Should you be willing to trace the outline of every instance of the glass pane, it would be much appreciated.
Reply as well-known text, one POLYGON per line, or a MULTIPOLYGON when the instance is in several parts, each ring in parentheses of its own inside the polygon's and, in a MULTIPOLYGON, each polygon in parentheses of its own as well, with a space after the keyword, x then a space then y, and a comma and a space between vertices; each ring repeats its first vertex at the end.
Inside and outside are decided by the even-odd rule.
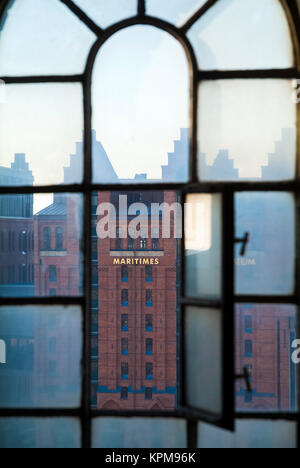
POLYGON ((198 59, 199 68, 205 70, 222 69, 257 69, 288 68, 293 66, 293 47, 288 22, 280 1, 276 0, 220 0, 193 26, 188 35, 195 49, 198 59))
POLYGON ((75 419, 67 418, 0 418, 0 448, 18 448, 31 449, 36 448, 40 449, 49 448, 58 448, 62 449, 69 448, 80 448, 81 444, 80 426, 80 422, 75 419))
POLYGON ((147 12, 149 15, 158 17, 176 25, 181 26, 189 19, 205 4, 207 0, 174 0, 170 1, 164 0, 147 0, 147 12))
POLYGON ((0 367, 0 408, 45 408, 49 407, 72 408, 79 406, 81 394, 81 364, 82 336, 81 329, 82 315, 79 307, 66 307, 17 306, 15 307, 0 307, 0 337, 4 352, 2 356, 0 367))
POLYGON ((246 421, 237 420, 236 425, 236 430, 234 433, 217 428, 213 426, 202 423, 198 424, 198 447, 207 449, 211 448, 228 449, 238 448, 277 449, 283 448, 290 449, 297 449, 297 423, 282 421, 244 420, 246 421))
POLYGON ((189 297, 197 297, 218 299, 221 297, 222 283, 222 244, 221 240, 222 228, 222 199, 220 195, 198 194, 194 194, 187 197, 185 209, 186 215, 185 247, 186 269, 186 295, 189 297))
POLYGON ((188 177, 188 148, 189 80, 187 62, 183 49, 175 39, 163 32, 148 26, 134 26, 118 33, 106 43, 96 59, 93 77, 93 139, 94 181, 99 183, 114 182, 122 183, 171 182, 187 181, 188 177))
POLYGON ((178 198, 178 193, 170 191, 145 191, 136 192, 99 192, 93 194, 93 236, 92 337, 92 408, 108 410, 126 410, 173 411, 177 405, 177 391, 178 383, 177 324, 179 307, 178 294, 178 256, 180 239, 174 238, 175 230, 174 216, 167 215, 169 205, 173 205, 178 198), (166 204, 161 216, 157 216, 155 210, 151 211, 151 204, 166 204), (132 213, 137 211, 142 214, 136 216, 132 213), (165 229, 165 238, 163 234, 163 225, 165 229), (166 233, 169 225, 170 233, 166 233))
POLYGON ((236 406, 238 411, 260 411, 264 412, 271 411, 296 411, 298 407, 298 397, 297 366, 292 360, 295 349, 292 345, 297 338, 297 308, 289 305, 263 305, 243 304, 236 306, 236 374, 242 374, 245 367, 247 367, 251 378, 252 393, 247 392, 246 386, 243 380, 238 381, 236 385, 236 406))
POLYGON ((236 294, 273 295, 284 295, 293 294, 295 285, 295 248, 296 244, 295 217, 295 202, 292 194, 276 192, 268 193, 255 193, 238 193, 235 199, 236 233, 237 238, 241 238, 248 232, 250 237, 245 256, 240 256, 241 244, 236 244, 235 264, 236 294))
POLYGON ((96 37, 72 12, 59 1, 47 0, 11 0, 1 23, 0 48, 0 76, 47 75, 63 74, 63 75, 80 73, 84 71, 90 48, 95 41, 96 37))
POLYGON ((0 166, 1 185, 48 185, 66 183, 80 183, 82 179, 82 132, 83 128, 82 89, 80 84, 31 84, 27 85, 6 85, 6 103, 0 107, 0 166), (70 156, 76 150, 76 155, 71 157, 72 169, 64 169, 70 165, 70 156))
POLYGON ((137 15, 137 0, 96 0, 75 0, 74 2, 96 23, 101 27, 105 28, 111 25, 129 17, 137 15))
POLYGON ((251 180, 255 181, 278 180, 286 180, 294 178, 295 172, 296 133, 295 129, 296 115, 296 107, 294 103, 292 82, 287 80, 270 80, 224 80, 209 82, 202 82, 200 86, 199 129, 200 146, 199 159, 199 177, 203 180, 221 180, 226 181, 251 180))
MULTIPOLYGON (((75 194, 39 194, 35 195, 20 194, 16 195, 0 195, 0 297, 77 296, 82 295, 82 254, 81 250, 82 232, 82 196, 75 194)), ((22 178, 22 170, 19 174, 22 178)))
POLYGON ((134 418, 130 419, 120 418, 96 418, 93 423, 93 427, 92 442, 93 448, 162 448, 186 448, 187 444, 186 435, 186 422, 178 419, 154 419, 146 418, 142 419, 134 418))
POLYGON ((186 385, 187 404, 192 407, 218 414, 222 413, 222 314, 221 310, 191 307, 187 307, 185 313, 185 345, 186 385))

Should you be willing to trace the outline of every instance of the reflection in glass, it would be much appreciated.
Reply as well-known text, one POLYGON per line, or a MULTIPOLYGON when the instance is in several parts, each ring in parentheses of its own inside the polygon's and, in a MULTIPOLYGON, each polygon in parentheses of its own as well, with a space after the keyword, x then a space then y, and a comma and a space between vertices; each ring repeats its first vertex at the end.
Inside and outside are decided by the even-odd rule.
POLYGON ((96 23, 101 27, 105 28, 126 18, 131 17, 137 14, 137 0, 96 0, 74 0, 74 4, 75 3, 96 23))
POLYGON ((142 419, 134 418, 129 419, 123 418, 99 418, 94 420, 93 425, 93 435, 92 444, 93 448, 182 448, 186 448, 187 441, 186 438, 186 422, 178 419, 161 419, 157 418, 153 419, 147 418, 142 419))
POLYGON ((251 180, 255 181, 286 180, 294 178, 295 172, 296 133, 295 129, 296 115, 296 107, 294 103, 292 82, 288 80, 268 80, 224 80, 209 82, 202 82, 200 86, 199 127, 199 176, 202 180, 219 181, 228 181, 251 180))
POLYGON ((240 256, 240 244, 236 245, 235 265, 236 289, 236 294, 273 295, 288 295, 294 293, 295 281, 295 207, 293 194, 276 192, 268 193, 255 193, 238 193, 235 198, 236 230, 236 237, 241 239, 247 231, 249 235, 249 242, 247 246, 245 256, 240 256))
POLYGON ((80 434, 80 422, 75 419, 67 418, 0 418, 0 448, 20 448, 31 449, 36 448, 40 449, 51 448, 58 448, 62 449, 71 448, 80 448, 81 443, 80 434))
POLYGON ((222 262, 221 255, 221 231, 222 227, 221 212, 221 195, 195 194, 187 196, 185 211, 186 210, 185 254, 186 268, 186 295, 190 297, 220 298, 222 285, 221 278, 221 266, 222 262))
POLYGON ((236 349, 235 353, 236 359, 236 374, 242 374, 245 366, 248 370, 251 378, 252 393, 247 392, 246 386, 243 380, 238 381, 236 385, 236 407, 238 411, 255 412, 296 411, 298 407, 297 365, 292 362, 292 355, 295 350, 292 345, 297 338, 297 308, 290 305, 269 305, 241 304, 236 306, 236 349), (251 348, 251 354, 246 352, 251 348), (251 323, 251 328, 246 327, 251 323))
POLYGON ((6 351, 5 363, 0 364, 0 407, 7 408, 43 408, 48 407, 71 408, 79 406, 81 390, 81 362, 82 340, 81 327, 82 317, 80 307, 66 307, 16 306, 16 307, 0 307, 0 338, 5 343, 6 351))
POLYGON ((90 49, 96 37, 68 8, 59 1, 47 0, 11 0, 0 24, 0 76, 11 76, 34 75, 77 74, 83 72, 90 49))
POLYGON ((187 181, 188 177, 188 111, 189 82, 187 62, 183 49, 175 39, 163 32, 148 26, 135 26, 115 34, 100 51, 96 60, 93 78, 93 137, 94 181, 103 183, 107 182, 132 183, 187 181))
POLYGON ((83 144, 78 142, 82 141, 83 118, 82 103, 82 90, 80 84, 28 84, 24 85, 6 85, 6 104, 0 106, 0 158, 1 162, 0 175, 0 184, 9 186, 26 185, 48 185, 66 183, 80 183, 82 179, 82 164, 83 156, 80 150, 83 144), (77 157, 71 155, 71 168, 63 169, 70 165, 70 156, 74 151, 76 146, 78 153, 77 157))
POLYGON ((293 66, 293 47, 287 18, 280 1, 276 0, 219 0, 214 6, 210 8, 192 28, 188 34, 197 55, 199 68, 204 70, 251 69, 261 69, 288 68, 293 66))
POLYGON ((192 407, 218 414, 222 413, 222 330, 221 332, 222 318, 221 311, 216 309, 208 309, 193 307, 187 307, 185 311, 185 355, 186 377, 185 388, 186 386, 187 404, 192 407))
POLYGON ((256 420, 237 420, 236 425, 236 429, 234 433, 217 428, 203 423, 199 423, 198 428, 198 448, 219 448, 228 449, 239 448, 276 449, 283 448, 290 449, 297 448, 297 423, 284 421, 256 420))
POLYGON ((158 17, 176 25, 181 26, 188 20, 206 3, 206 0, 174 0, 170 1, 154 0, 147 0, 147 12, 149 15, 158 17))
POLYGON ((82 292, 82 254, 81 250, 82 230, 82 196, 75 194, 42 194, 36 195, 21 194, 17 195, 0 195, 0 297, 36 297, 59 296, 80 296, 82 292))

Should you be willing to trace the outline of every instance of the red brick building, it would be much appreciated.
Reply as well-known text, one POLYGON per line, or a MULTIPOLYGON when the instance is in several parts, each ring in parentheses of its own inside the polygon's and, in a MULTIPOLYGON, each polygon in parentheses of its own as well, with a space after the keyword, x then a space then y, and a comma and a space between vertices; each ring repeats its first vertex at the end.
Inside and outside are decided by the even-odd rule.
POLYGON ((80 273, 81 269, 80 258, 81 227, 80 218, 80 198, 76 195, 55 194, 53 204, 47 207, 35 215, 34 219, 35 255, 35 290, 36 296, 78 296, 81 291, 81 277, 80 273))
MULTIPOLYGON (((173 410, 176 404, 177 379, 177 239, 162 239, 161 217, 156 227, 151 227, 150 216, 141 227, 145 236, 134 240, 128 235, 124 236, 124 224, 117 223, 117 239, 98 239, 98 276, 99 280, 98 297, 99 308, 98 315, 98 359, 94 364, 98 369, 97 407, 104 409, 140 409, 173 410), (158 238, 153 238, 155 228, 158 238)), ((146 192, 127 194, 129 202, 141 202, 148 206, 153 202, 173 204, 176 200, 176 192, 146 192)), ((117 207, 118 193, 98 193, 98 203, 111 202, 117 207)), ((171 229, 174 230, 174 220, 171 229)))
POLYGON ((272 411, 288 411, 297 409, 297 375, 296 366, 291 360, 292 348, 292 343, 296 338, 296 312, 294 306, 280 305, 239 305, 236 311, 236 361, 237 373, 242 373, 242 369, 247 366, 251 376, 252 394, 247 392, 244 382, 240 381, 237 386, 237 408, 241 410, 257 411, 261 410, 272 411))

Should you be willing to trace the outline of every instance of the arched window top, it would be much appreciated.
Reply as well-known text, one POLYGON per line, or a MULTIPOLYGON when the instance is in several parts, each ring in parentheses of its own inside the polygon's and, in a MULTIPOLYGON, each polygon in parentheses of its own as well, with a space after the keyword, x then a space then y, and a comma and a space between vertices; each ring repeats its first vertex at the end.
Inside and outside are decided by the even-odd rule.
POLYGON ((10 0, 0 23, 0 76, 41 75, 74 74, 83 72, 89 51, 95 40, 95 34, 90 30, 61 2, 57 0, 10 0))

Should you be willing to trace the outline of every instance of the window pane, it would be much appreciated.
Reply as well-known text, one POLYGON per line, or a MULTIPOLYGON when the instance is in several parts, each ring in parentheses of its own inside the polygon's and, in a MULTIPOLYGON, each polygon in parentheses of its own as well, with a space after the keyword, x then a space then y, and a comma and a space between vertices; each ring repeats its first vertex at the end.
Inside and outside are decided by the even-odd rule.
POLYGON ((147 0, 147 13, 152 16, 155 16, 161 18, 178 26, 182 25, 195 13, 206 3, 206 0, 175 0, 169 1, 163 0, 147 0))
POLYGON ((80 437, 80 422, 75 419, 67 418, 0 418, 0 448, 23 448, 28 449, 37 448, 41 449, 48 448, 58 448, 62 449, 71 448, 80 448, 81 442, 80 437))
POLYGON ((236 429, 234 433, 213 427, 213 426, 201 423, 198 426, 198 448, 216 448, 220 449, 244 448, 273 449, 285 448, 290 449, 297 448, 297 423, 292 422, 280 421, 244 420, 246 421, 237 420, 236 429))
POLYGON ((95 22, 101 27, 105 28, 111 25, 129 17, 133 16, 137 14, 137 0, 96 0, 75 0, 74 2, 95 22))
POLYGON ((295 206, 293 194, 276 192, 268 193, 255 193, 238 193, 235 198, 236 228, 236 238, 241 238, 248 232, 250 237, 245 256, 240 256, 241 244, 236 245, 235 269, 236 279, 236 294, 273 295, 284 295, 293 294, 295 285, 295 206))
POLYGON ((25 306, 21 307, 0 307, 1 339, 5 346, 5 355, 4 364, 0 364, 0 380, 1 384, 0 399, 0 407, 9 408, 43 408, 48 407, 71 408, 76 407, 80 404, 81 382, 81 364, 82 336, 81 329, 82 315, 79 307, 58 307, 25 306), (53 339, 56 339, 56 349, 51 348, 53 339))
POLYGON ((6 13, 3 18, 1 26, 0 49, 0 76, 40 75, 75 74, 83 72, 90 49, 96 37, 72 12, 59 1, 47 0, 20 0, 10 2, 6 13))
POLYGON ((92 87, 93 93, 93 137, 94 181, 101 183, 110 182, 131 183, 187 181, 188 177, 188 144, 189 82, 187 62, 183 49, 174 38, 150 26, 135 26, 115 34, 100 51, 95 64, 92 87))
POLYGON ((221 311, 216 309, 202 309, 194 307, 187 307, 185 313, 185 345, 186 385, 187 404, 192 407, 218 414, 222 413, 222 335, 221 324, 222 320, 221 311))
POLYGON ((292 82, 287 80, 270 80, 225 80, 210 82, 202 82, 200 86, 199 129, 200 146, 199 159, 199 177, 203 180, 223 180, 227 181, 250 180, 256 181, 277 180, 286 180, 294 178, 295 172, 296 133, 295 129, 296 115, 296 107, 294 103, 292 82))
POLYGON ((221 271, 222 259, 221 235, 222 231, 222 201, 220 195, 197 194, 187 196, 185 211, 186 210, 185 252, 186 266, 186 295, 190 297, 220 298, 222 285, 221 271))
POLYGON ((1 161, 0 176, 0 184, 12 186, 23 185, 46 185, 66 183, 80 183, 82 179, 83 146, 82 139, 83 122, 82 99, 82 90, 80 84, 28 84, 24 85, 6 85, 6 103, 0 107, 0 153, 1 161), (71 165, 70 169, 70 156, 74 151, 76 147, 76 155, 71 157, 71 165))
POLYGON ((293 66, 293 49, 288 22, 280 1, 276 0, 220 0, 193 26, 188 35, 195 49, 198 59, 199 67, 206 70, 217 69, 247 69, 288 68, 293 66))
POLYGON ((93 429, 92 442, 93 448, 177 448, 186 448, 186 422, 178 419, 142 419, 134 418, 130 419, 120 418, 96 418, 93 423, 93 429))
POLYGON ((145 191, 136 192, 99 192, 93 196, 93 212, 96 219, 98 237, 94 237, 97 254, 92 266, 99 271, 98 280, 93 283, 93 295, 100 300, 93 305, 93 322, 99 323, 94 329, 96 335, 98 330, 98 355, 97 360, 98 370, 93 389, 93 406, 100 410, 125 410, 174 411, 178 404, 178 356, 177 352, 178 290, 178 256, 180 239, 174 239, 174 215, 167 220, 165 227, 170 226, 170 236, 163 239, 162 232, 163 216, 151 216, 151 207, 153 203, 172 205, 178 198, 178 193, 169 191, 145 191), (152 249, 152 232, 153 224, 157 230, 160 244, 160 251, 152 249), (147 214, 139 215, 141 224, 134 215, 126 215, 126 211, 131 212, 134 203, 140 203, 136 208, 143 213, 147 209, 147 214), (151 269, 151 282, 146 281, 146 266, 151 269), (134 241, 133 247, 129 248, 130 235, 139 235, 134 241), (141 250, 140 245, 141 235, 146 242, 146 249, 141 250), (116 242, 119 238, 122 242, 122 249, 116 249, 116 242), (151 399, 145 396, 148 388, 152 390, 151 399), (124 387, 128 388, 127 398, 122 390, 124 387), (136 221, 136 233, 133 225, 136 221))
POLYGON ((0 297, 19 297, 78 296, 82 295, 82 254, 81 250, 82 232, 82 196, 75 194, 40 194, 34 195, 21 194, 17 195, 6 195, 0 196, 0 297))
POLYGON ((239 380, 236 385, 236 407, 238 411, 260 411, 264 412, 271 411, 296 411, 298 407, 297 365, 293 363, 292 357, 294 352, 293 343, 297 338, 297 308, 290 305, 263 305, 243 304, 236 306, 236 374, 242 374, 245 367, 247 367, 251 378, 252 393, 247 393, 245 381, 239 380), (253 329, 244 330, 244 320, 246 316, 251 316, 253 329), (247 342, 251 343, 251 353, 245 355, 245 348, 249 346, 247 342))

